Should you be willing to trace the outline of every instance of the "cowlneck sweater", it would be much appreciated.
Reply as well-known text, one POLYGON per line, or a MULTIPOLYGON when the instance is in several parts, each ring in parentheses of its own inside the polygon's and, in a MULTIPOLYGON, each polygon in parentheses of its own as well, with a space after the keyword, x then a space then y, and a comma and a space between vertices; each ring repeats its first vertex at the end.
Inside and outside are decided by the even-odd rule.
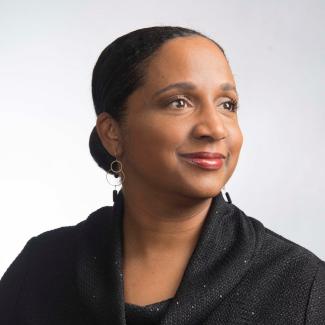
MULTIPOLYGON (((305 248, 268 229, 258 220, 247 215, 233 203, 227 203, 221 192, 213 198, 200 232, 199 238, 187 265, 177 290, 160 319, 159 324, 196 325, 229 324, 325 324, 325 262, 305 248)), ((113 206, 105 206, 91 213, 87 219, 73 226, 68 226, 48 231, 31 238, 0 280, 0 324, 29 325, 53 324, 104 325, 126 325, 124 296, 123 295, 123 222, 124 200, 123 192, 121 189, 113 206)))

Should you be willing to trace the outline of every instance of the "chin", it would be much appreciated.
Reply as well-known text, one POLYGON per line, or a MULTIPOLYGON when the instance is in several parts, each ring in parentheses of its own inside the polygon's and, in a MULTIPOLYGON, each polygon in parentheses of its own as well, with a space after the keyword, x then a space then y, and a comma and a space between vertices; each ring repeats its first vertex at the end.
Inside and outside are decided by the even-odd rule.
POLYGON ((221 190, 223 185, 218 185, 211 187, 212 186, 201 187, 197 187, 190 189, 188 186, 186 191, 188 194, 188 196, 199 199, 205 199, 212 198, 216 196, 220 193, 221 190))

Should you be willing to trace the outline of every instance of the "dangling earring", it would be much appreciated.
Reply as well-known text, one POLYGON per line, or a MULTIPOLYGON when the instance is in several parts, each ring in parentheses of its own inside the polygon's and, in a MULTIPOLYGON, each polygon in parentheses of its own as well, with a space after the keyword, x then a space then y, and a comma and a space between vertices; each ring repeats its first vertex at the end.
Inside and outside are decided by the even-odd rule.
POLYGON ((124 180, 125 176, 122 169, 122 162, 118 160, 115 157, 115 160, 111 162, 109 171, 106 174, 106 179, 109 184, 115 187, 115 188, 113 191, 113 202, 115 203, 117 199, 117 193, 116 186, 122 185, 122 184, 124 180), (109 181, 107 175, 108 177, 109 172, 113 172, 115 178, 117 178, 120 176, 121 176, 120 182, 116 184, 113 183, 113 184, 109 181), (118 165, 115 167, 118 169, 114 169, 114 164, 118 165), (119 174, 120 172, 120 175, 119 174))
POLYGON ((227 202, 230 203, 232 203, 232 201, 228 192, 226 192, 225 184, 222 189, 225 191, 225 194, 227 198, 227 202))

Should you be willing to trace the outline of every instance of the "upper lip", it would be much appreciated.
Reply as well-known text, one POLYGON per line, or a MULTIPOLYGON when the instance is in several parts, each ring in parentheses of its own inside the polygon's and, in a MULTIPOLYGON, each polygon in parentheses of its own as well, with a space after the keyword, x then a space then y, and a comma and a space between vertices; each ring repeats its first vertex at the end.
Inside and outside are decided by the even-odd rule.
POLYGON ((196 152, 192 153, 185 153, 180 155, 183 156, 191 158, 195 158, 210 159, 225 158, 225 155, 221 154, 223 153, 213 152, 196 152))

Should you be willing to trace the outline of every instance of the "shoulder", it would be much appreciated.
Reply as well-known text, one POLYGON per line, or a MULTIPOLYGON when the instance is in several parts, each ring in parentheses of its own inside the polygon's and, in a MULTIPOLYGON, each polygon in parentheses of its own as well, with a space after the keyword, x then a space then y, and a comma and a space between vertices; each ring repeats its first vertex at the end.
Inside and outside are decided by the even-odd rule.
POLYGON ((90 227, 96 228, 94 230, 102 228, 103 222, 110 219, 111 215, 111 207, 102 207, 92 213, 84 220, 75 225, 62 227, 43 232, 29 239, 21 251, 8 268, 0 280, 0 324, 19 323, 14 321, 15 317, 25 317, 25 315, 31 315, 29 309, 36 307, 40 309, 50 306, 54 306, 58 302, 57 297, 61 297, 63 291, 65 293, 62 298, 76 295, 76 287, 75 283, 79 246, 83 241, 83 237, 90 227))
POLYGON ((89 214, 87 218, 78 223, 74 225, 68 226, 64 226, 46 231, 32 237, 39 242, 44 241, 50 242, 54 240, 55 242, 57 239, 68 240, 74 240, 83 229, 92 226, 99 225, 104 222, 111 216, 112 208, 111 206, 105 206, 96 210, 89 214))
POLYGON ((295 242, 264 226, 264 224, 259 220, 253 217, 246 215, 243 211, 236 207, 237 212, 244 221, 252 226, 255 232, 255 236, 260 238, 258 239, 259 246, 256 250, 254 259, 256 266, 259 270, 281 270, 281 272, 294 273, 309 281, 313 279, 319 267, 324 261, 310 250, 295 242))
POLYGON ((325 261, 320 261, 318 265, 317 271, 316 271, 314 276, 313 281, 311 288, 310 293, 306 318, 306 324, 322 324, 325 319, 325 261))
POLYGON ((325 262, 310 250, 295 242, 264 226, 260 220, 246 215, 242 210, 236 209, 236 214, 241 226, 244 227, 246 232, 255 234, 253 236, 249 236, 249 240, 258 244, 250 261, 250 267, 243 282, 243 286, 248 302, 250 297, 259 303, 255 307, 267 311, 272 311, 273 315, 284 315, 290 320, 289 314, 298 319, 305 324, 315 325, 324 323, 325 317, 325 262))
POLYGON ((44 253, 44 255, 49 255, 52 259, 56 252, 57 253, 65 252, 65 255, 74 250, 86 232, 90 229, 99 229, 106 223, 107 223, 112 216, 112 206, 104 206, 92 212, 87 218, 76 224, 71 226, 65 226, 43 232, 31 238, 28 242, 27 248, 31 250, 37 250, 37 253, 44 253))
POLYGON ((104 222, 106 222, 111 218, 112 207, 108 206, 100 208, 93 212, 85 219, 75 225, 69 226, 65 226, 43 232, 30 238, 22 249, 20 253, 8 268, 3 277, 4 278, 14 270, 18 270, 21 273, 33 267, 36 273, 39 267, 50 269, 54 265, 71 265, 72 260, 76 259, 79 245, 82 241, 84 236, 90 229, 94 232, 102 228, 104 222))
POLYGON ((285 255, 289 257, 293 260, 303 260, 307 263, 311 263, 316 268, 322 260, 318 256, 308 249, 300 244, 289 239, 270 229, 265 227, 265 239, 264 248, 268 248, 268 252, 272 252, 275 254, 280 254, 285 255))
POLYGON ((247 223, 251 225, 255 231, 255 235, 262 238, 261 242, 260 253, 263 252, 264 255, 268 255, 269 258, 275 258, 276 256, 284 258, 297 259, 297 258, 306 259, 313 263, 317 266, 322 260, 316 255, 314 253, 298 243, 291 240, 269 228, 265 227, 263 223, 258 219, 248 215, 235 205, 235 210, 238 215, 247 223))

